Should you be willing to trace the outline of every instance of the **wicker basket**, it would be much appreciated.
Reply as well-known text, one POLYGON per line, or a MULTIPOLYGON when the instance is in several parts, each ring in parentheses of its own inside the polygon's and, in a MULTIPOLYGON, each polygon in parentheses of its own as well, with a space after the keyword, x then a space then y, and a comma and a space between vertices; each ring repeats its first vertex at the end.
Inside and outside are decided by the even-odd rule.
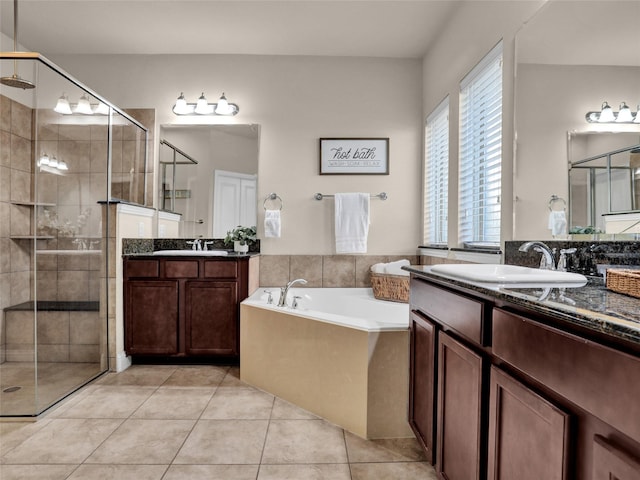
POLYGON ((409 299, 409 276, 384 274, 379 274, 371 272, 371 281, 374 297, 377 299, 397 302, 408 303, 409 299))
POLYGON ((616 269, 608 269, 606 273, 606 285, 607 289, 635 297, 640 299, 640 270, 616 269))

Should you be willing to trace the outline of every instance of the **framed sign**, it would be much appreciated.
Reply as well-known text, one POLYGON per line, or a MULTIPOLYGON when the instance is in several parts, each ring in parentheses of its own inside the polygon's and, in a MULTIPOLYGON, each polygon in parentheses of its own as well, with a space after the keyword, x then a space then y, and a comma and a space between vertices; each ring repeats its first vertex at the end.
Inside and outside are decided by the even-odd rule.
POLYGON ((389 138, 320 138, 319 148, 320 154, 320 175, 333 174, 358 174, 389 175, 389 138))

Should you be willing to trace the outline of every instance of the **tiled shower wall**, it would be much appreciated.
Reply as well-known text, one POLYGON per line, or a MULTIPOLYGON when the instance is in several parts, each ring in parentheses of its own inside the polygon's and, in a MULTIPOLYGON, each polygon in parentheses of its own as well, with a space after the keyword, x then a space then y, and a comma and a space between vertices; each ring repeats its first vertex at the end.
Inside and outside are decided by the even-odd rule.
POLYGON ((303 277, 308 282, 305 287, 323 287, 336 288, 371 287, 370 276, 370 267, 377 263, 386 263, 403 259, 407 259, 412 264, 417 264, 417 256, 333 255, 264 255, 260 255, 260 286, 268 287, 273 286, 280 287, 292 280, 303 277))
POLYGON ((32 114, 31 109, 0 95, 0 363, 6 359, 4 349, 6 328, 2 309, 8 306, 30 300, 31 272, 29 242, 20 240, 14 241, 10 239, 12 230, 21 231, 21 216, 29 215, 29 209, 17 208, 13 211, 11 202, 27 202, 31 200, 32 148, 32 114))

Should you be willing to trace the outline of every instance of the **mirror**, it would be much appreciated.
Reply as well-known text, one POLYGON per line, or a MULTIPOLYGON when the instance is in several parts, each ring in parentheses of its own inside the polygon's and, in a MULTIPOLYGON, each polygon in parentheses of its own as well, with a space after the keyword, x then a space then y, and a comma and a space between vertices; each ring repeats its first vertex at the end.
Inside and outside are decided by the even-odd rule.
POLYGON ((158 203, 160 210, 181 214, 179 238, 223 238, 227 231, 238 225, 253 226, 257 223, 256 200, 260 125, 169 125, 161 125, 160 132, 158 184, 158 203))
MULTIPOLYGON (((569 2, 553 0, 545 3, 536 14, 516 35, 515 123, 516 145, 514 172, 514 239, 549 238, 552 233, 547 229, 548 203, 553 194, 567 200, 571 226, 601 224, 603 219, 591 220, 592 212, 601 218, 603 204, 594 209, 586 200, 586 173, 573 170, 571 162, 636 144, 640 131, 640 124, 595 124, 586 122, 585 113, 599 109, 603 101, 608 101, 617 112, 619 103, 627 102, 635 113, 640 102, 640 50, 637 37, 637 26, 640 22, 640 5, 636 2, 602 0, 569 2), (631 139, 623 137, 634 133, 631 139)), ((624 161, 620 156, 615 161, 628 170, 616 169, 617 181, 630 185, 628 158, 624 161)), ((612 211, 627 210, 629 195, 617 197, 612 199, 612 211)), ((593 197, 596 203, 604 201, 596 198, 604 198, 601 192, 593 197)))
POLYGON ((610 214, 621 214, 640 210, 640 134, 631 133, 574 132, 569 134, 569 217, 570 233, 614 233, 609 223, 610 214))

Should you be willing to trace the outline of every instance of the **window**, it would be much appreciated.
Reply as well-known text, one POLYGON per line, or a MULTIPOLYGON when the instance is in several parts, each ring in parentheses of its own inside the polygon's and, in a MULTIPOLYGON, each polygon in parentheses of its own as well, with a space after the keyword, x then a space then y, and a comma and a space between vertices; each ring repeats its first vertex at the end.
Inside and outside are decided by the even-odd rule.
POLYGON ((449 101, 448 97, 427 117, 425 131, 424 208, 424 243, 428 245, 447 245, 448 186, 449 138, 449 101))
POLYGON ((459 242, 466 246, 500 246, 500 220, 502 121, 502 41, 461 81, 460 104, 460 149, 459 182, 459 242))

